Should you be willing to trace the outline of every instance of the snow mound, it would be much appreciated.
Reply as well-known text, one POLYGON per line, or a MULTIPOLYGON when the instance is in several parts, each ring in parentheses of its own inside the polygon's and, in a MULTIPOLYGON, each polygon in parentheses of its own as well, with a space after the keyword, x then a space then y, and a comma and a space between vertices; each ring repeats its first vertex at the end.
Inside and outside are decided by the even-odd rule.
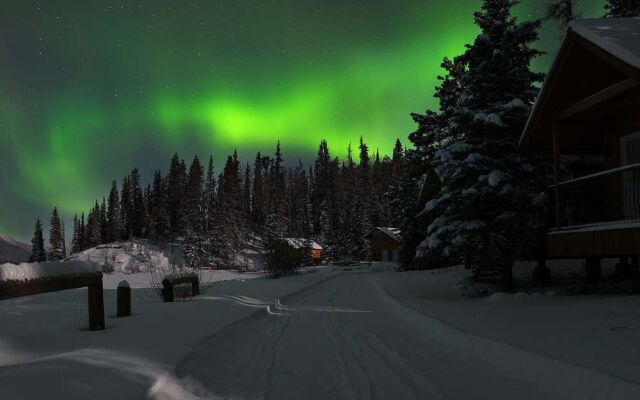
POLYGON ((108 264, 113 267, 115 272, 120 272, 128 274, 160 270, 166 270, 170 267, 170 262, 169 258, 163 249, 143 241, 116 243, 96 246, 73 255, 70 259, 81 261, 90 261, 103 266, 108 264))
POLYGON ((24 281, 54 277, 97 273, 101 272, 99 265, 92 262, 82 261, 69 261, 65 262, 55 261, 50 262, 12 264, 8 263, 0 265, 0 281, 24 281))
POLYGON ((510 294, 502 292, 497 292, 493 294, 488 298, 489 303, 490 302, 502 302, 511 299, 512 297, 510 294))

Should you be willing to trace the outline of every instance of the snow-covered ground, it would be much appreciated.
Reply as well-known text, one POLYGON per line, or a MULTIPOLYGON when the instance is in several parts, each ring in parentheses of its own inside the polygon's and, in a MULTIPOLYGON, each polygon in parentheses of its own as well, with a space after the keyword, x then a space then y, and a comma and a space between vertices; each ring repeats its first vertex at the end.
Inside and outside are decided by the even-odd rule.
POLYGON ((115 290, 105 290, 107 330, 86 332, 86 290, 74 290, 0 301, 0 398, 21 399, 57 398, 80 399, 146 398, 161 399, 356 399, 363 398, 406 399, 444 398, 461 399, 534 399, 545 398, 579 399, 640 398, 640 346, 636 346, 640 324, 640 298, 629 296, 564 296, 534 293, 473 298, 462 297, 459 283, 469 272, 456 267, 438 271, 390 272, 388 266, 376 265, 345 268, 328 266, 310 269, 298 276, 273 280, 243 279, 214 282, 209 291, 191 301, 163 304, 154 290, 133 285, 133 317, 115 319, 115 290))

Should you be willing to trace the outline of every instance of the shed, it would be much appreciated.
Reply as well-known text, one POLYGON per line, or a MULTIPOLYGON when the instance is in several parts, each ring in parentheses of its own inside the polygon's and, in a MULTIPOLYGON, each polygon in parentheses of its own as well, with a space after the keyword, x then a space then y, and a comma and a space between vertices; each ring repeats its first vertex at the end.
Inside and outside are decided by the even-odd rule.
POLYGON ((399 248, 401 240, 400 235, 400 229, 392 227, 376 227, 367 234, 367 237, 370 247, 372 261, 388 261, 399 262, 399 248))

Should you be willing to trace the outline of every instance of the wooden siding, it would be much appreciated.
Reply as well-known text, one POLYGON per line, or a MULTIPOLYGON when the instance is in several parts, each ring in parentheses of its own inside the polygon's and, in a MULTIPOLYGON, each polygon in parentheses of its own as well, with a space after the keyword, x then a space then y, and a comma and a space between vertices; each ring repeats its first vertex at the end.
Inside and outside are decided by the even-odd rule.
POLYGON ((575 230, 564 233, 558 232, 553 232, 547 235, 547 244, 548 256, 551 258, 571 258, 589 256, 611 257, 624 256, 640 255, 640 227, 635 226, 630 228, 609 229, 575 230))

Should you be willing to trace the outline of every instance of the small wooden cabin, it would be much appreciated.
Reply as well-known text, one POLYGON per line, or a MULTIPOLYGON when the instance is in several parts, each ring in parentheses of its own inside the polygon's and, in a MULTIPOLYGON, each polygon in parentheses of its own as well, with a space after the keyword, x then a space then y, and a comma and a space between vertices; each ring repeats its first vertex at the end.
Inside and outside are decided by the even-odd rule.
POLYGON ((572 21, 545 82, 520 141, 521 148, 527 151, 553 155, 555 181, 550 183, 550 196, 554 206, 552 228, 547 237, 547 258, 586 258, 588 273, 593 280, 598 279, 601 257, 620 257, 621 264, 626 264, 630 258, 637 267, 640 245, 640 18, 607 18, 603 19, 585 19, 572 21), (592 173, 582 169, 582 174, 562 178, 562 162, 577 155, 591 159, 592 173))
POLYGON ((400 230, 398 228, 388 227, 375 227, 367 236, 370 245, 371 257, 371 261, 389 261, 398 262, 399 260, 400 230))
POLYGON ((312 240, 301 238, 285 238, 285 240, 290 247, 296 250, 301 250, 305 248, 305 245, 311 248, 311 257, 312 261, 316 264, 320 264, 322 257, 322 252, 323 248, 316 242, 312 240))

